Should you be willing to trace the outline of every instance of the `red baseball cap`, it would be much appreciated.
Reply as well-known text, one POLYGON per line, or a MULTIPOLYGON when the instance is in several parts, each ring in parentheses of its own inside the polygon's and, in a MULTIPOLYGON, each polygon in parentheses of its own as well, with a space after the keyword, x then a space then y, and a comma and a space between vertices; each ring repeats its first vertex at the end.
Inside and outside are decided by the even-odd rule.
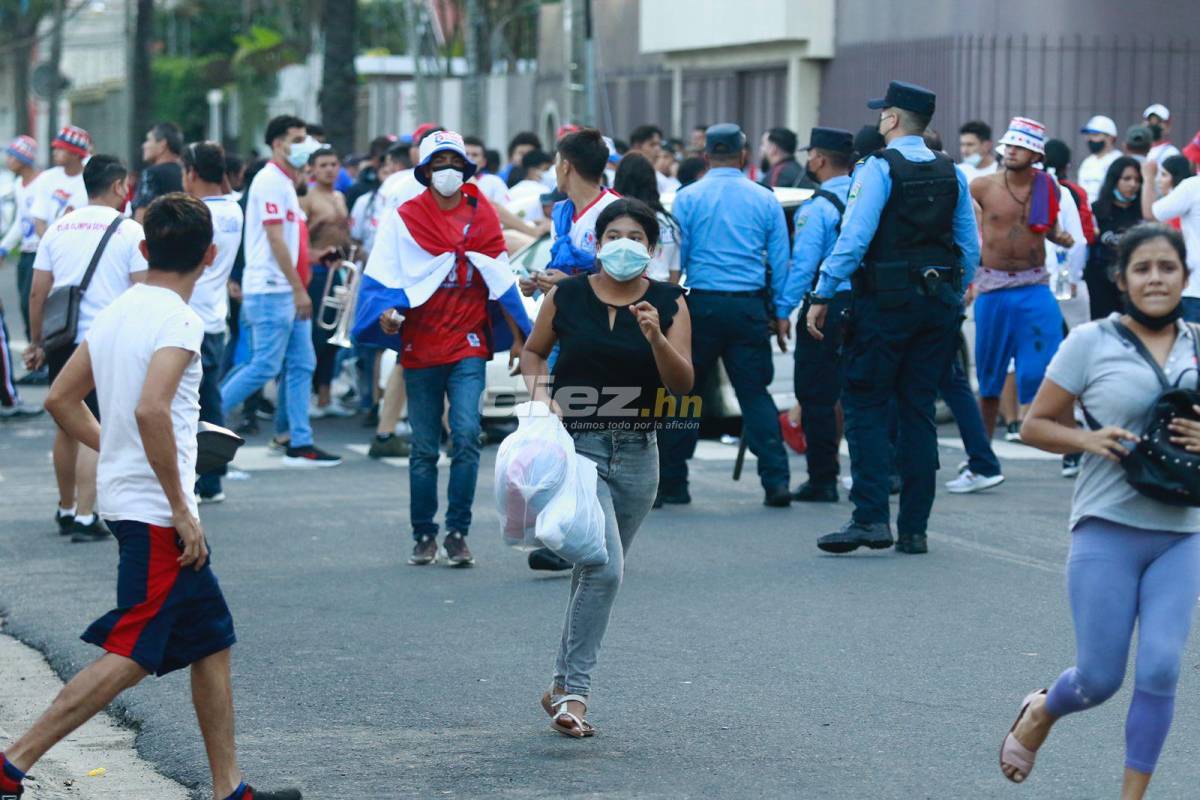
POLYGON ((435 129, 442 128, 439 124, 431 122, 426 122, 418 125, 413 132, 412 137, 412 142, 415 144, 419 144, 421 140, 426 134, 435 129))
POLYGON ((1193 164, 1200 165, 1200 130, 1195 135, 1187 145, 1182 150, 1182 154, 1188 158, 1193 164))

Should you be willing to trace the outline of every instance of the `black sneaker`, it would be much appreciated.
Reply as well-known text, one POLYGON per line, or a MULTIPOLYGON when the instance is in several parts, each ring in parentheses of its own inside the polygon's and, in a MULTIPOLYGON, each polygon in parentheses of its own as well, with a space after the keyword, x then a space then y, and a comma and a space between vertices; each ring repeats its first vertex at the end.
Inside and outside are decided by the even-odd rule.
POLYGON ((75 514, 63 514, 60 510, 56 510, 55 521, 58 527, 60 535, 67 535, 71 534, 74 524, 75 518, 75 514))
POLYGON ((474 565, 474 559, 467 544, 465 536, 459 532, 449 532, 443 541, 443 546, 449 565, 455 567, 468 567, 474 565))
POLYGON ((301 468, 313 468, 334 467, 342 464, 342 458, 319 449, 312 445, 301 447, 288 447, 282 462, 285 466, 301 468))
POLYGON ((1062 456, 1062 462, 1061 473, 1063 478, 1074 478, 1079 475, 1081 468, 1081 459, 1082 453, 1075 453, 1062 456))
POLYGON ((99 517, 94 515, 91 524, 83 525, 76 519, 71 530, 71 542, 76 543, 83 543, 103 541, 112 534, 107 527, 99 517))
POLYGON ((1022 442, 1020 434, 1021 423, 1018 421, 1008 422, 1006 426, 1006 431, 1004 437, 1006 442, 1022 442))
POLYGON ((786 484, 765 490, 763 505, 770 507, 779 508, 789 507, 791 503, 792 499, 791 493, 786 484))
POLYGON ((839 494, 835 484, 817 484, 807 481, 796 489, 792 494, 792 500, 799 502, 812 502, 835 503, 839 501, 839 494))
POLYGON ((256 419, 251 416, 243 420, 243 422, 236 427, 235 432, 243 437, 255 436, 260 433, 260 428, 256 419))
POLYGON ((908 535, 899 533, 895 547, 898 552, 908 554, 924 554, 928 552, 927 537, 925 534, 908 535))
POLYGON ((863 546, 873 549, 886 549, 894 545, 889 523, 863 524, 852 520, 837 531, 818 538, 817 546, 823 551, 838 554, 849 553, 863 546))
POLYGON ((680 505, 691 504, 691 497, 686 486, 676 489, 660 487, 658 497, 663 504, 680 505))
POLYGON ((265 397, 259 398, 255 411, 255 415, 258 419, 265 420, 273 420, 276 413, 276 407, 274 403, 265 397))
POLYGON ((410 558, 408 563, 411 565, 427 565, 435 563, 438 555, 438 548, 436 537, 432 536, 422 536, 415 544, 410 558))
POLYGON ((247 785, 244 796, 245 800, 302 800, 302 793, 297 789, 291 788, 272 791, 259 791, 247 785))
POLYGON ((411 444, 394 434, 383 437, 375 436, 372 441, 368 453, 370 458, 401 458, 411 456, 411 444))
POLYGON ((541 571, 563 571, 571 569, 574 565, 551 550, 543 547, 530 552, 528 556, 528 564, 531 569, 541 571))

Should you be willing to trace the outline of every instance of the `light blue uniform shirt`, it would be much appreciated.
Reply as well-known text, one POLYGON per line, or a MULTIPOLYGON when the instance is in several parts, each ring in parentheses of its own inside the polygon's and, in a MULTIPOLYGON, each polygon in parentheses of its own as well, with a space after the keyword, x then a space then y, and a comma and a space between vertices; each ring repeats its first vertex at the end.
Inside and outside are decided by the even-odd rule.
MULTIPOLYGON (((801 302, 813 285, 813 281, 821 264, 832 252, 838 237, 838 224, 842 217, 837 209, 828 199, 813 197, 797 210, 794 222, 794 238, 791 267, 784 293, 776 299, 777 317, 786 319, 801 302)), ((837 196, 845 204, 852 183, 849 174, 832 178, 822 183, 820 188, 837 196)), ((849 291, 851 287, 850 280, 842 280, 836 284, 835 292, 849 291)))
POLYGON ((712 168, 701 180, 682 189, 676 196, 671 210, 681 229, 681 268, 689 288, 719 291, 752 291, 766 288, 765 264, 769 262, 772 273, 772 289, 776 297, 781 296, 787 280, 790 256, 787 229, 782 207, 771 190, 758 185, 747 178, 735 167, 712 168))
MULTIPOLYGON (((821 297, 830 298, 860 266, 874 236, 883 210, 890 196, 892 185, 889 164, 881 156, 869 159, 855 171, 840 235, 830 256, 825 260, 816 292, 821 297)), ((953 238, 961 253, 960 264, 963 270, 963 288, 972 281, 981 256, 976 221, 966 176, 960 171, 956 170, 959 192, 953 220, 953 238)), ((927 148, 921 136, 911 135, 894 139, 887 147, 897 150, 908 160, 914 162, 928 162, 934 159, 934 153, 927 148)))

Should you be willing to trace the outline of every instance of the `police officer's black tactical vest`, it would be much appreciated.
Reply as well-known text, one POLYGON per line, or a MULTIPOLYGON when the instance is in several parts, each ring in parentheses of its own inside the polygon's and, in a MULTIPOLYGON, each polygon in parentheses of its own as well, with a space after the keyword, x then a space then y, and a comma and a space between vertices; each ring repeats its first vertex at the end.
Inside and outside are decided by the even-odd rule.
POLYGON ((959 251, 953 240, 953 224, 959 189, 956 169, 950 158, 938 152, 930 162, 911 162, 895 149, 883 149, 872 156, 885 159, 889 165, 892 188, 875 233, 864 259, 865 263, 906 261, 913 267, 939 267, 952 268, 959 264, 959 251))

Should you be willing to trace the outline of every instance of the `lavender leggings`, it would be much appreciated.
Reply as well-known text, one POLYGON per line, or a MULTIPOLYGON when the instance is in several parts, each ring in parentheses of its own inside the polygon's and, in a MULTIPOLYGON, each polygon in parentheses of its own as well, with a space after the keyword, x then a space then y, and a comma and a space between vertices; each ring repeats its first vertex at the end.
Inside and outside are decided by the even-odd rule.
POLYGON ((1126 767, 1145 773, 1153 773, 1172 720, 1181 661, 1200 587, 1200 534, 1184 534, 1136 528, 1097 518, 1085 518, 1074 529, 1068 565, 1068 591, 1076 628, 1077 664, 1061 674, 1049 691, 1046 710, 1056 718, 1099 705, 1115 694, 1123 682, 1135 621, 1138 634, 1134 692, 1126 723, 1126 767))

